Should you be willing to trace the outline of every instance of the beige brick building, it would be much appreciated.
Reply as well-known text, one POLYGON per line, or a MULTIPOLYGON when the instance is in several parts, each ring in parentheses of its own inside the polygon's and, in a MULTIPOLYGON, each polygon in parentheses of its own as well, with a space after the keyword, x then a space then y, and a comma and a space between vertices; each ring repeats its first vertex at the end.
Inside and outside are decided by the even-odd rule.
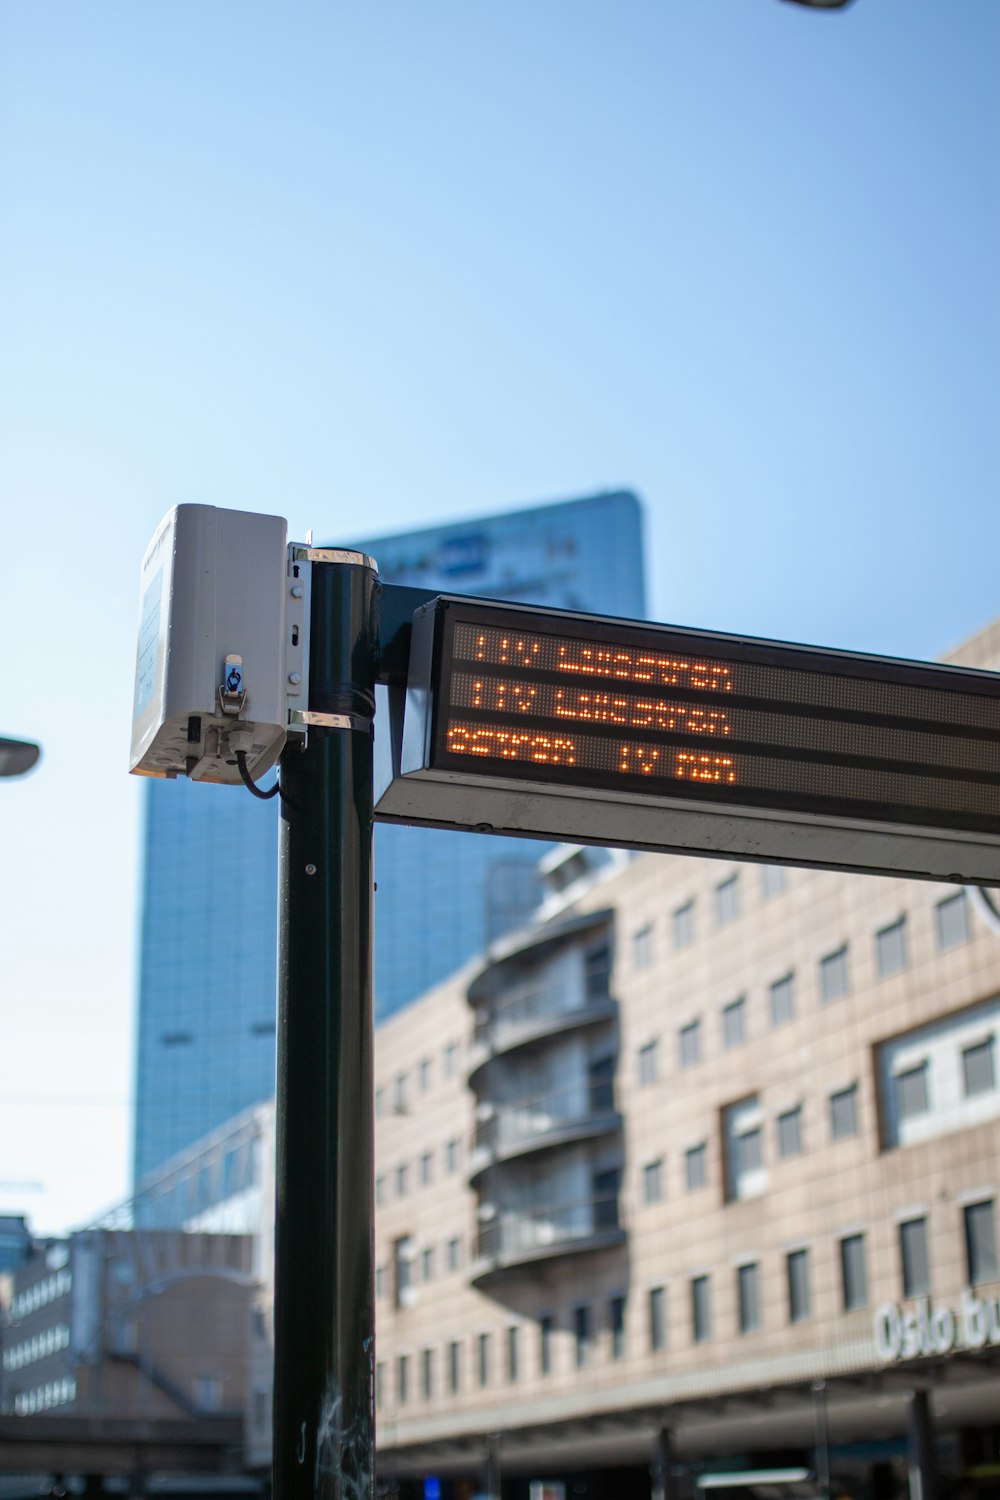
MULTIPOLYGON (((568 849, 549 863, 553 893, 541 921, 379 1028, 376 1051, 377 1393, 380 1474, 417 1496, 427 1475, 458 1497, 503 1482, 504 1497, 552 1494, 649 1495, 651 1461, 662 1493, 676 1495, 720 1470, 832 1470, 834 1493, 876 1497, 906 1493, 906 1473, 932 1441, 943 1473, 941 1494, 1000 1494, 1000 1297, 995 1210, 1000 1112, 1000 929, 975 893, 940 884, 654 855, 612 861, 595 874, 590 855, 568 849)), ((970 665, 992 665, 1000 653, 1000 627, 991 628, 960 655, 970 665)))

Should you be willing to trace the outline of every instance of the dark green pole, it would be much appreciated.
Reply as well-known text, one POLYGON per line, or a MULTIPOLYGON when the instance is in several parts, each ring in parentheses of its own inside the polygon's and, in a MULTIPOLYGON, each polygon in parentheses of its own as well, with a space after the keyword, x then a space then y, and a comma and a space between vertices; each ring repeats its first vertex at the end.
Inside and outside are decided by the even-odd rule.
POLYGON ((353 552, 309 551, 311 567, 310 690, 308 747, 287 750, 282 767, 278 1020, 273 1500, 374 1500, 372 1101, 372 723, 377 633, 377 578, 372 560, 353 552))

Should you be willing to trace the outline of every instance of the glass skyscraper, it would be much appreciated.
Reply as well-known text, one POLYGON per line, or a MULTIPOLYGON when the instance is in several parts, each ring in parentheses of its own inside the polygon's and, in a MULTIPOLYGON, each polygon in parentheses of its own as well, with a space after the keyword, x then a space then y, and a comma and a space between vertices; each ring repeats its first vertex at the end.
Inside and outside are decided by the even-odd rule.
MULTIPOLYGON (((276 806, 251 798, 240 788, 209 788, 181 780, 148 782, 139 994, 134 1185, 173 1156, 250 1104, 270 1096, 274 1086, 278 813, 276 806)), ((376 557, 383 582, 633 618, 645 614, 639 501, 629 492, 614 492, 396 536, 353 543, 376 557)), ((386 826, 375 829, 375 1001, 377 1022, 405 1006, 523 918, 535 898, 534 870, 544 844, 425 829, 386 826)))

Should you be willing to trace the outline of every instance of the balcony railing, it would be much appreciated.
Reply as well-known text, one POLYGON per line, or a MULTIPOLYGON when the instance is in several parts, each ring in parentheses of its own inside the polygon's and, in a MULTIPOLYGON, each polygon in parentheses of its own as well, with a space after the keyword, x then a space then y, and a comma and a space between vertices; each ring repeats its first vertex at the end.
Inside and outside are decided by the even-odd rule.
POLYGON ((611 1079, 583 1079, 573 1085, 554 1091, 502 1103, 488 1116, 476 1123, 475 1148, 492 1156, 512 1152, 540 1141, 552 1134, 591 1124, 611 1114, 614 1109, 614 1091, 611 1079))
POLYGON ((475 1044, 501 1048, 512 1036, 537 1022, 560 1019, 610 1001, 610 970, 603 968, 586 973, 585 979, 538 986, 525 986, 507 991, 501 999, 477 1006, 475 1025, 475 1044))
POLYGON ((592 1242, 615 1241, 621 1232, 617 1196, 615 1192, 547 1206, 543 1209, 521 1210, 502 1209, 494 1216, 480 1223, 477 1246, 478 1255, 484 1263, 481 1274, 499 1264, 510 1264, 540 1256, 586 1248, 592 1242))

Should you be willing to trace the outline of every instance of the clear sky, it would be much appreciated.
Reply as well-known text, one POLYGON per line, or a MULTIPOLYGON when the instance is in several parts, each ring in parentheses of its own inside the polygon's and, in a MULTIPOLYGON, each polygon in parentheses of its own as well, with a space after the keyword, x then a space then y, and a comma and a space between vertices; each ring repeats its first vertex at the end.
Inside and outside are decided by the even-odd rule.
POLYGON ((626 485, 646 501, 650 614, 669 621, 919 657, 935 655, 1000 613, 1000 438, 1000 7, 995 0, 859 0, 844 13, 811 12, 779 0, 379 0, 299 0, 287 6, 243 0, 0 0, 0 732, 42 741, 45 760, 29 779, 0 783, 2 1059, 0 1074, 0 1183, 0 1204, 52 1232, 90 1217, 127 1189, 141 785, 126 775, 140 558, 158 518, 179 501, 284 513, 293 533, 345 539, 626 485))

